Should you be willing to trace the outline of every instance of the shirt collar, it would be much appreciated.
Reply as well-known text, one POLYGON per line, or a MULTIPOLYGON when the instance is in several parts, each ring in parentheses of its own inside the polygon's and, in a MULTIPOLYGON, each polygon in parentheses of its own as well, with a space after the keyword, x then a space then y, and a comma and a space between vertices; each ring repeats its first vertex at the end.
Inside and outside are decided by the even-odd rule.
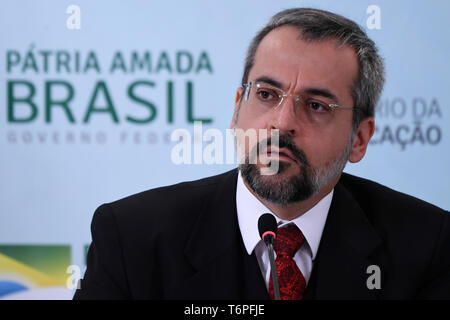
POLYGON ((334 189, 317 203, 314 207, 295 219, 290 221, 284 221, 279 218, 258 199, 253 195, 245 185, 240 170, 237 181, 236 200, 236 206, 239 226, 245 247, 249 255, 251 254, 261 239, 258 230, 258 220, 261 215, 265 213, 270 213, 275 217, 278 225, 282 227, 288 224, 293 223, 301 230, 311 250, 312 260, 316 257, 325 223, 331 203, 334 189))

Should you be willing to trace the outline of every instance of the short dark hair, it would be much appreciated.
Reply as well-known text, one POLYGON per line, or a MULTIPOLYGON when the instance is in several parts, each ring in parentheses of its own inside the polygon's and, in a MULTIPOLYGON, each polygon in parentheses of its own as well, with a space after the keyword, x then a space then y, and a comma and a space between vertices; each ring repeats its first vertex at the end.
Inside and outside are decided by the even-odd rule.
POLYGON ((375 108, 381 94, 384 85, 385 75, 383 60, 379 55, 375 44, 356 23, 342 16, 327 11, 308 8, 296 8, 282 11, 274 15, 266 26, 260 30, 252 40, 248 49, 242 80, 242 84, 247 83, 250 71, 253 66, 256 52, 259 45, 263 38, 271 31, 282 26, 288 25, 297 27, 301 31, 304 38, 309 41, 321 41, 332 38, 336 39, 343 45, 348 45, 354 49, 358 57, 359 73, 351 92, 354 102, 354 106, 360 110, 353 111, 353 129, 356 130, 363 119, 374 116, 375 108))

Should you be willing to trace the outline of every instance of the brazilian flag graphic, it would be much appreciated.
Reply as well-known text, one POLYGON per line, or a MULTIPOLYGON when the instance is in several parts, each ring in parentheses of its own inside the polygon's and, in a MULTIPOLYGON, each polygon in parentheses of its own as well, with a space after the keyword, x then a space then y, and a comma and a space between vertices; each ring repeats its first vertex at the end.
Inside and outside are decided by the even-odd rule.
POLYGON ((71 261, 70 245, 0 245, 0 299, 12 294, 45 287, 65 287, 68 275, 66 271, 71 261))

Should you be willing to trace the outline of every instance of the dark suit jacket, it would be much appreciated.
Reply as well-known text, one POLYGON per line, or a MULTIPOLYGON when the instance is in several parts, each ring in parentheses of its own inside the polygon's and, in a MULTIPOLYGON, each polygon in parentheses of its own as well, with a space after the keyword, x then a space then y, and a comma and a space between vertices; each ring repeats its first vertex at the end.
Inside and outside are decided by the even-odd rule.
MULTIPOLYGON (((246 253, 238 225, 235 201, 237 169, 220 175, 151 190, 99 207, 95 212, 92 223, 92 240, 87 259, 87 269, 80 288, 75 294, 74 299, 265 299, 269 298, 256 257, 246 253)), ((343 174, 336 187, 309 283, 305 295, 305 299, 450 299, 450 214, 434 206, 367 180, 343 174), (374 272, 366 269, 371 265, 379 266, 381 278, 381 289, 369 289, 366 282, 374 272)))

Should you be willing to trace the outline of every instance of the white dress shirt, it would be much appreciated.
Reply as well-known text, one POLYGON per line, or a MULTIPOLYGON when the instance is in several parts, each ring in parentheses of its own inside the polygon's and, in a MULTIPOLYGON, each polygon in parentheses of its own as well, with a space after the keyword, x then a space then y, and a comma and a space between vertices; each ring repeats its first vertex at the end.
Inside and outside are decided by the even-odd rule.
POLYGON ((250 256, 254 249, 267 288, 269 287, 270 273, 270 266, 267 248, 259 236, 258 225, 258 220, 261 215, 265 213, 270 213, 275 217, 279 227, 283 227, 289 224, 294 223, 302 232, 306 241, 296 253, 294 257, 294 260, 308 283, 319 245, 325 223, 331 203, 334 189, 323 198, 312 208, 294 220, 288 221, 284 221, 279 218, 252 194, 246 186, 239 170, 237 183, 236 200, 237 213, 239 226, 245 247, 250 256))

